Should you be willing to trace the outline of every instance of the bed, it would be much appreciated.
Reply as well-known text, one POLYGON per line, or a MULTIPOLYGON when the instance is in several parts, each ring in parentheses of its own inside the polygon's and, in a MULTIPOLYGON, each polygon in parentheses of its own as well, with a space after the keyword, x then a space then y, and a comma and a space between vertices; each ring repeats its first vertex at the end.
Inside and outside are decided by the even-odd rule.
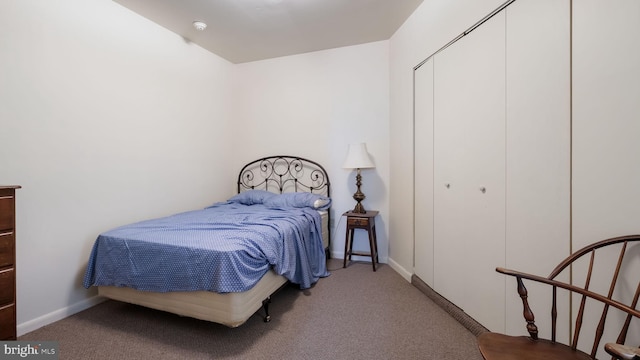
POLYGON ((272 295, 288 283, 296 284, 302 289, 313 286, 319 279, 328 275, 326 264, 330 243, 330 179, 323 167, 316 162, 299 157, 278 155, 262 158, 248 163, 240 170, 237 180, 237 194, 226 201, 222 201, 205 208, 123 226, 100 234, 93 246, 84 279, 84 287, 97 287, 99 296, 234 327, 242 325, 262 307, 266 323, 271 319, 268 306, 272 295))

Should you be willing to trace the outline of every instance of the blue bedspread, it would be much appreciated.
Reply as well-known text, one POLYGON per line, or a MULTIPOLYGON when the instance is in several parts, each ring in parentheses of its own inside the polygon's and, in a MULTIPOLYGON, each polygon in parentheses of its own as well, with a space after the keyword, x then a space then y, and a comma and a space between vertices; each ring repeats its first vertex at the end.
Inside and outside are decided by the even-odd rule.
POLYGON ((320 278, 328 275, 321 233, 321 219, 319 213, 312 208, 269 209, 260 204, 248 205, 227 202, 216 204, 206 209, 186 212, 167 217, 145 221, 117 228, 99 235, 92 249, 84 279, 84 286, 124 286, 141 290, 158 292, 207 290, 221 293, 245 291, 253 287, 270 268, 302 288, 308 288, 320 278))

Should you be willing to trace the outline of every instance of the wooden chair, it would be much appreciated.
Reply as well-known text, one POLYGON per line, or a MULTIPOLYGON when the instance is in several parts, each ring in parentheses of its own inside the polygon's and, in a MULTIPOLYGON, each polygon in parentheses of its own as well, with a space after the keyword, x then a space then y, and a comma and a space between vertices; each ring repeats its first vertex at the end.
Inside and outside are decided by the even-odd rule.
MULTIPOLYGON (((519 360, 538 359, 552 360, 557 359, 594 359, 600 346, 609 310, 617 309, 623 312, 624 323, 615 342, 608 343, 603 347, 615 359, 629 359, 640 360, 640 350, 637 346, 624 346, 632 319, 640 317, 640 311, 636 310, 640 293, 640 280, 637 284, 633 300, 626 304, 612 298, 625 253, 629 246, 640 241, 640 234, 607 239, 587 246, 571 255, 559 264, 547 278, 497 267, 496 271, 516 278, 517 290, 522 300, 524 310, 523 314, 529 336, 512 336, 489 332, 478 336, 478 343, 480 351, 486 360, 500 360, 515 359, 519 360), (547 340, 538 338, 538 329, 534 321, 534 314, 528 303, 528 293, 522 279, 546 284, 552 286, 551 338, 547 340), (619 243, 620 252, 607 295, 598 294, 589 289, 593 269, 596 250, 606 247, 615 251, 611 246, 619 243), (557 288, 566 290, 574 294, 573 300, 580 299, 580 305, 575 316, 575 322, 571 344, 567 345, 556 342, 557 318, 557 288), (582 325, 586 300, 599 302, 603 309, 596 329, 591 351, 589 354, 577 349, 578 340, 582 325), (554 279, 578 259, 590 253, 589 265, 584 287, 580 287, 554 279)), ((640 273, 634 273, 635 278, 640 277, 640 273)))

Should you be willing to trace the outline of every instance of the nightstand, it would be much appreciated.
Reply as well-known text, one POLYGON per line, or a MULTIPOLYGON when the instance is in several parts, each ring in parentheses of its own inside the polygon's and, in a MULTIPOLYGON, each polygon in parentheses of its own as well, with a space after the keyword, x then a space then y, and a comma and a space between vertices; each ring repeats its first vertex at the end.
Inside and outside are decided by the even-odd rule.
POLYGON ((364 213, 357 213, 349 211, 343 214, 347 219, 346 228, 345 247, 343 268, 346 268, 347 264, 347 260, 351 260, 352 255, 371 257, 373 271, 376 271, 376 263, 379 263, 378 258, 377 239, 375 225, 375 218, 379 212, 377 211, 367 211, 364 213), (369 240, 370 253, 353 252, 353 236, 355 229, 362 229, 367 231, 369 240))

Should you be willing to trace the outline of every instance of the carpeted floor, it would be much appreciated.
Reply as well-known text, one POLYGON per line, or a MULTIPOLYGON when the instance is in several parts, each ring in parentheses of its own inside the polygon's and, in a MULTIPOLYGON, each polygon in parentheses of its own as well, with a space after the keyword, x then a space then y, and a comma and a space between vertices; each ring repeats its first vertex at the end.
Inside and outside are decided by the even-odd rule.
POLYGON ((353 263, 346 269, 341 268, 341 261, 329 260, 332 275, 319 281, 313 288, 302 291, 290 285, 273 296, 270 310, 273 319, 269 324, 262 321, 262 309, 239 328, 231 329, 220 325, 113 301, 107 301, 87 310, 19 337, 20 341, 58 341, 60 345, 60 359, 342 359, 483 359, 477 349, 475 336, 427 296, 403 279, 387 265, 383 264, 373 273, 370 263, 353 263))

